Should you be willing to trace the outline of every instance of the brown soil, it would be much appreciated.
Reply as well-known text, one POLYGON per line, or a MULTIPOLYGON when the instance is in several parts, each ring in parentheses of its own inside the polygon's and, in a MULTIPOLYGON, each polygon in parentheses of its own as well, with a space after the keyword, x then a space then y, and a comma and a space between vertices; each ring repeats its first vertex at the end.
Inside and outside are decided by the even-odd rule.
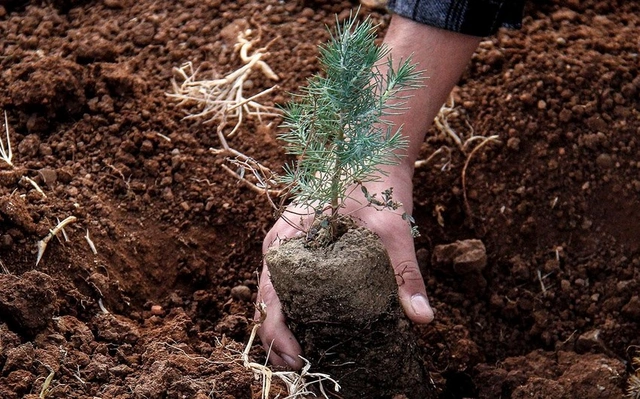
MULTIPOLYGON (((0 0, 0 109, 7 110, 16 168, 0 167, 0 398, 38 397, 48 383, 47 398, 257 398, 261 385, 243 368, 238 355, 248 337, 263 237, 273 221, 269 204, 221 170, 222 161, 207 150, 219 145, 212 125, 180 120, 185 111, 164 95, 171 89, 172 68, 190 60, 205 73, 225 74, 242 64, 233 49, 237 27, 261 28, 262 42, 273 41, 267 61, 280 78, 280 89, 264 103, 283 103, 316 69, 316 45, 328 37, 323 25, 334 23, 334 12, 346 17, 352 2, 216 0, 161 2, 147 0, 59 1, 49 2, 0 0), (53 239, 36 267, 37 244, 59 220, 74 215, 78 220, 65 228, 69 241, 53 239), (45 197, 22 177, 30 177, 42 187, 45 197), (94 255, 85 236, 96 245, 94 255)), ((637 2, 556 0, 530 4, 522 31, 503 31, 482 43, 455 93, 457 114, 449 122, 461 134, 468 135, 467 121, 478 135, 499 135, 501 140, 475 153, 466 171, 466 192, 461 179, 466 157, 444 133, 432 130, 422 152, 425 158, 445 144, 453 150, 449 165, 439 159, 417 170, 415 217, 423 236, 416 242, 431 300, 437 311, 435 323, 415 328, 421 346, 436 365, 429 370, 444 398, 620 398, 629 370, 627 363, 637 351, 640 314, 640 142, 638 35, 640 8, 637 2), (459 278, 456 270, 430 262, 434 246, 470 238, 480 239, 486 248, 487 264, 475 279, 459 278)), ((273 126, 247 119, 230 144, 275 168, 285 161, 273 126)), ((252 76, 252 90, 264 89, 273 83, 259 75, 252 76)), ((384 30, 389 16, 374 11, 373 18, 384 30)), ((258 347, 251 352, 255 361, 265 360, 258 347)))

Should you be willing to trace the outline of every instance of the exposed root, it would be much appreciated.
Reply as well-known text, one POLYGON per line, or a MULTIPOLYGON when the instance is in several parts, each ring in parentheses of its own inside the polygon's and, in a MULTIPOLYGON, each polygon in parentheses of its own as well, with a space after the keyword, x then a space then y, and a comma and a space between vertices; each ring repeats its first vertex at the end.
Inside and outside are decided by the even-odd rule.
POLYGON ((269 202, 274 209, 278 209, 278 207, 273 201, 273 197, 277 197, 282 195, 283 191, 274 187, 278 186, 274 178, 275 174, 271 170, 254 159, 229 146, 225 136, 222 132, 226 123, 226 118, 225 116, 217 128, 217 132, 221 145, 222 149, 218 149, 210 148, 210 151, 216 155, 220 155, 225 156, 227 161, 236 166, 236 171, 223 164, 221 166, 225 171, 256 193, 266 195, 269 202), (246 171, 249 171, 253 181, 249 180, 246 171))
POLYGON ((50 372, 43 384, 39 395, 39 399, 45 399, 50 392, 51 390, 50 385, 53 379, 55 374, 54 370, 49 367, 45 365, 45 366, 50 372))
POLYGON ((33 186, 36 191, 40 194, 41 194, 43 198, 47 198, 46 194, 43 191, 36 182, 32 179, 26 176, 23 176, 22 179, 23 179, 33 186))
POLYGON ((38 241, 37 245, 38 251, 36 263, 36 267, 38 265, 47 247, 49 241, 55 236, 68 224, 76 221, 78 219, 74 216, 69 216, 57 225, 52 229, 50 231, 42 240, 38 241))
POLYGON ((451 149, 447 146, 442 146, 437 150, 430 155, 427 159, 421 160, 417 160, 414 165, 415 168, 419 168, 427 165, 439 155, 442 155, 441 159, 445 158, 445 161, 440 168, 442 172, 443 171, 449 170, 451 166, 451 155, 452 157, 451 149))
POLYGON ((96 247, 94 243, 91 239, 90 237, 88 228, 87 227, 85 238, 93 254, 96 255, 98 254, 96 247))
POLYGON ((633 399, 640 399, 640 357, 633 357, 633 363, 635 367, 637 367, 635 374, 631 374, 629 377, 628 382, 627 392, 626 397, 633 399))
POLYGON ((230 147, 226 139, 235 134, 241 125, 245 116, 256 116, 261 122, 263 116, 281 116, 275 108, 260 104, 256 99, 273 91, 277 86, 269 88, 249 97, 245 97, 244 85, 248 77, 254 70, 258 70, 269 79, 280 80, 277 74, 262 60, 270 43, 266 46, 249 53, 253 46, 259 39, 260 33, 256 39, 249 39, 252 30, 245 30, 238 35, 236 49, 245 65, 222 78, 211 80, 197 80, 197 71, 190 62, 174 70, 182 80, 181 84, 173 81, 174 93, 167 95, 181 100, 179 105, 191 105, 195 103, 202 111, 188 115, 184 119, 202 118, 209 122, 218 122, 216 132, 222 149, 210 149, 212 153, 227 157, 227 161, 236 166, 236 171, 223 164, 223 169, 250 189, 260 194, 266 194, 271 205, 277 209, 272 197, 281 195, 281 190, 274 188, 276 184, 273 172, 252 158, 230 147), (235 119, 235 124, 228 134, 224 132, 228 119, 235 119))
POLYGON ((327 374, 321 373, 309 373, 311 365, 307 359, 301 358, 306 364, 299 373, 294 371, 274 372, 267 366, 249 361, 249 353, 258 330, 266 317, 266 306, 263 302, 256 305, 256 306, 261 315, 261 319, 254 325, 248 342, 242 354, 242 359, 245 367, 253 372, 255 376, 261 379, 262 383, 262 399, 268 399, 272 381, 274 377, 279 378, 286 386, 289 394, 283 399, 303 398, 307 395, 317 396, 314 392, 309 390, 310 387, 317 384, 318 389, 320 393, 325 399, 329 399, 322 382, 328 382, 332 383, 335 391, 339 391, 340 385, 327 374))
POLYGON ((12 153, 10 137, 9 130, 7 113, 4 110, 4 122, 6 134, 6 148, 2 139, 0 139, 0 158, 12 168, 14 168, 12 161, 13 154, 12 153))
MULTIPOLYGON (((453 96, 450 96, 447 102, 442 107, 434 120, 435 125, 439 131, 447 135, 455 144, 462 153, 466 155, 466 159, 461 174, 461 179, 464 203, 465 208, 471 228, 474 228, 474 216, 468 201, 468 197, 466 183, 466 171, 474 155, 483 147, 492 142, 500 142, 498 135, 487 136, 475 135, 474 130, 470 123, 465 119, 465 123, 469 129, 469 133, 466 137, 456 132, 449 124, 449 118, 459 116, 459 113, 455 106, 453 96)), ((446 147, 442 147, 426 160, 420 162, 426 163, 446 147)))
POLYGON ((456 145, 463 154, 468 154, 471 147, 472 143, 479 141, 482 143, 486 138, 486 136, 476 135, 473 127, 465 118, 464 122, 470 131, 467 137, 455 131, 449 124, 449 119, 454 118, 459 116, 459 112, 456 108, 453 96, 450 96, 447 102, 441 108, 433 122, 439 131, 447 135, 456 145))
POLYGON ((228 118, 237 120, 232 130, 228 133, 227 137, 233 136, 242 124, 245 115, 257 117, 261 122, 263 116, 279 116, 280 114, 274 107, 266 106, 259 103, 257 99, 274 90, 278 86, 273 86, 249 97, 245 97, 244 86, 250 74, 255 70, 261 71, 268 78, 276 81, 280 79, 262 58, 267 55, 266 51, 268 46, 255 50, 252 54, 248 53, 259 38, 249 40, 252 30, 248 29, 238 35, 238 41, 235 47, 245 65, 222 78, 210 80, 198 79, 198 70, 193 68, 193 64, 189 62, 174 70, 177 76, 182 81, 179 85, 174 78, 172 82, 174 93, 166 95, 180 100, 179 105, 196 105, 200 108, 199 112, 187 115, 184 119, 202 118, 207 122, 220 122, 228 118))
POLYGON ((9 270, 6 267, 2 261, 0 259, 0 273, 3 274, 7 274, 7 275, 11 274, 9 270))

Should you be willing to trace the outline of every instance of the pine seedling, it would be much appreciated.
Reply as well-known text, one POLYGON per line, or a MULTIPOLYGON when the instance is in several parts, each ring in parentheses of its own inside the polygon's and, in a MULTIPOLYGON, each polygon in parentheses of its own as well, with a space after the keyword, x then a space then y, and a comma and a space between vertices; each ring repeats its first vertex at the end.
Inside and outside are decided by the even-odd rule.
MULTIPOLYGON (((407 97, 402 91, 420 87, 420 73, 408 58, 394 68, 388 47, 375 45, 375 27, 368 18, 359 24, 354 15, 338 26, 328 42, 320 47, 319 60, 323 74, 313 76, 296 100, 285 107, 283 127, 288 130, 279 137, 286 143, 287 153, 298 157, 295 164, 285 166, 285 174, 279 178, 288 188, 294 204, 310 207, 319 214, 328 209, 330 225, 335 225, 339 211, 358 185, 377 180, 384 174, 382 166, 397 164, 402 150, 406 149, 407 142, 400 133, 400 128, 395 130, 385 117, 403 110, 407 97)), ((366 200, 376 196, 363 190, 366 200)))

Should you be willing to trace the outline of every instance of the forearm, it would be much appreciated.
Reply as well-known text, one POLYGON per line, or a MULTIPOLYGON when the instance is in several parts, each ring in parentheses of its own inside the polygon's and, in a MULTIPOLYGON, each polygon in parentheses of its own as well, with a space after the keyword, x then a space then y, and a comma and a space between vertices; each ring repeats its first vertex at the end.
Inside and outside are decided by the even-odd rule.
POLYGON ((398 15, 394 15, 387 33, 383 41, 390 48, 394 63, 411 56, 412 62, 418 64, 418 70, 422 70, 426 78, 424 86, 410 93, 411 97, 406 105, 407 109, 400 115, 396 115, 389 118, 396 127, 402 126, 402 133, 409 141, 407 156, 402 159, 401 169, 410 176, 413 172, 413 165, 418 156, 421 144, 428 129, 436 115, 466 67, 481 38, 449 31, 418 23, 398 15))

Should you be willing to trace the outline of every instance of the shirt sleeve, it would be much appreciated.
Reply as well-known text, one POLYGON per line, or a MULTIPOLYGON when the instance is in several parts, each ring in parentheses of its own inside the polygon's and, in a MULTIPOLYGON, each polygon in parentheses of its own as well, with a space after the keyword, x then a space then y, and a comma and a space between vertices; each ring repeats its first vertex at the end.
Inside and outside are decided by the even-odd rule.
POLYGON ((448 30, 475 36, 486 36, 494 34, 500 27, 515 28, 520 28, 524 9, 525 0, 388 0, 388 7, 392 12, 415 21, 448 30))

